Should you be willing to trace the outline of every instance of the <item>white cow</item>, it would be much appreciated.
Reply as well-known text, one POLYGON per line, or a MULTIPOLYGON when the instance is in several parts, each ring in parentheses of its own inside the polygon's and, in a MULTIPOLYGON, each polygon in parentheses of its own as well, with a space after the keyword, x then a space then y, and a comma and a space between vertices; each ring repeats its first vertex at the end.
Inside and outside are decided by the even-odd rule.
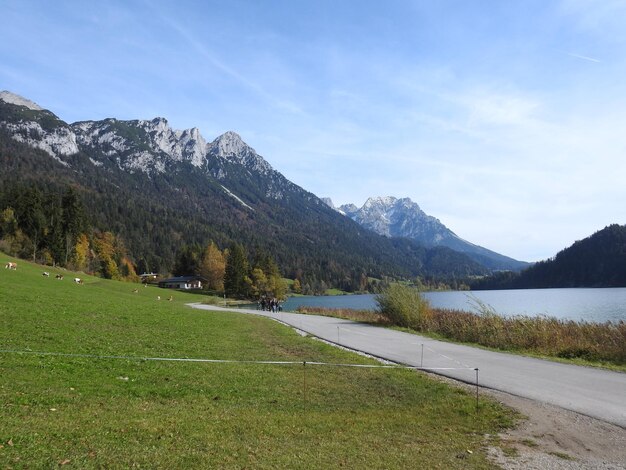
POLYGON ((9 269, 16 270, 17 268, 17 263, 13 262, 7 262, 5 266, 5 269, 9 269))
POLYGON ((80 278, 74 278, 74 282, 77 284, 83 284, 83 280, 80 278))

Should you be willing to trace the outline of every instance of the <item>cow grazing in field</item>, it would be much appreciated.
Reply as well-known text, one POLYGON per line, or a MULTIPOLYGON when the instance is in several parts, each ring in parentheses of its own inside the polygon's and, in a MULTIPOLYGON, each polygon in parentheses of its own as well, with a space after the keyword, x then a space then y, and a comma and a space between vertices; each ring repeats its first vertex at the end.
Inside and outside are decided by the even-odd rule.
POLYGON ((13 262, 7 262, 5 266, 5 269, 16 270, 17 268, 17 263, 13 262))
POLYGON ((79 278, 74 278, 74 282, 77 284, 81 284, 81 285, 83 284, 83 280, 79 278))
POLYGON ((134 294, 138 293, 138 289, 136 287, 133 291, 133 293, 136 293, 134 294))
POLYGON ((60 274, 57 274, 55 277, 55 279, 59 280, 63 280, 64 276, 60 274))
POLYGON ((43 271, 42 276, 46 277, 49 277, 50 276, 49 272, 44 272, 43 271))

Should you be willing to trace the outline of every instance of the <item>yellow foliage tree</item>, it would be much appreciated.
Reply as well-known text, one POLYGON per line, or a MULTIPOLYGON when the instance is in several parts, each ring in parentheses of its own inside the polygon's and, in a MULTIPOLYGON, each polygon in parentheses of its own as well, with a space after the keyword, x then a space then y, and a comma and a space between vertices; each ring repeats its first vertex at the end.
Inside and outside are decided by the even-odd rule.
POLYGON ((87 270, 90 254, 90 247, 89 240, 86 234, 83 233, 78 236, 74 249, 73 256, 73 261, 76 270, 83 271, 87 270))
POLYGON ((218 248, 214 242, 211 242, 206 248, 203 254, 200 265, 199 271, 199 275, 207 280, 206 289, 213 291, 223 292, 224 288, 224 280, 226 261, 224 253, 218 248))

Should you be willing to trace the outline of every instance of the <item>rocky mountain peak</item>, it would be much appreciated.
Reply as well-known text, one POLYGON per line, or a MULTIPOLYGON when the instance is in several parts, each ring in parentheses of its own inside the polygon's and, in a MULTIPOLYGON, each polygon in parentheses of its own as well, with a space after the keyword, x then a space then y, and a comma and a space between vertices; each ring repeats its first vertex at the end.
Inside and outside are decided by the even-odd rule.
POLYGON ((215 154, 220 157, 227 157, 238 156, 250 152, 256 154, 256 152, 242 140, 240 136, 236 132, 228 131, 227 132, 216 138, 211 144, 215 154))
POLYGON ((39 111, 43 111, 44 109, 32 101, 29 100, 11 92, 5 90, 0 92, 0 100, 4 101, 4 102, 16 105, 23 106, 27 107, 29 109, 39 111))
POLYGON ((368 208, 378 206, 386 207, 390 207, 395 204, 397 200, 394 196, 386 196, 384 197, 371 197, 367 199, 362 208, 368 208))
POLYGON ((491 269, 520 269, 525 263, 509 258, 464 240, 459 237, 436 218, 425 213, 418 205, 409 198, 398 199, 390 196, 384 197, 370 197, 360 209, 352 204, 342 205, 339 209, 350 218, 366 228, 384 236, 408 238, 429 247, 436 246, 444 246, 469 255, 473 259, 491 269))
POLYGON ((327 197, 322 197, 319 199, 331 208, 337 210, 331 198, 327 197))

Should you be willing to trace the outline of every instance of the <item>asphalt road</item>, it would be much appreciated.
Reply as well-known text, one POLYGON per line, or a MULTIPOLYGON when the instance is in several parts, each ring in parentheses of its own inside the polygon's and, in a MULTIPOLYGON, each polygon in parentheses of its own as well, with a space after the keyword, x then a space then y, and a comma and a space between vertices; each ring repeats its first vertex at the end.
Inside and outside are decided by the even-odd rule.
POLYGON ((599 369, 559 363, 515 355, 484 350, 472 347, 439 341, 420 336, 336 318, 283 312, 275 313, 243 309, 226 309, 209 305, 189 304, 195 308, 260 315, 276 319, 324 340, 394 362, 425 368, 435 368, 434 373, 473 384, 477 381, 475 368, 479 368, 479 382, 480 386, 551 404, 608 422, 626 428, 626 374, 599 369))

